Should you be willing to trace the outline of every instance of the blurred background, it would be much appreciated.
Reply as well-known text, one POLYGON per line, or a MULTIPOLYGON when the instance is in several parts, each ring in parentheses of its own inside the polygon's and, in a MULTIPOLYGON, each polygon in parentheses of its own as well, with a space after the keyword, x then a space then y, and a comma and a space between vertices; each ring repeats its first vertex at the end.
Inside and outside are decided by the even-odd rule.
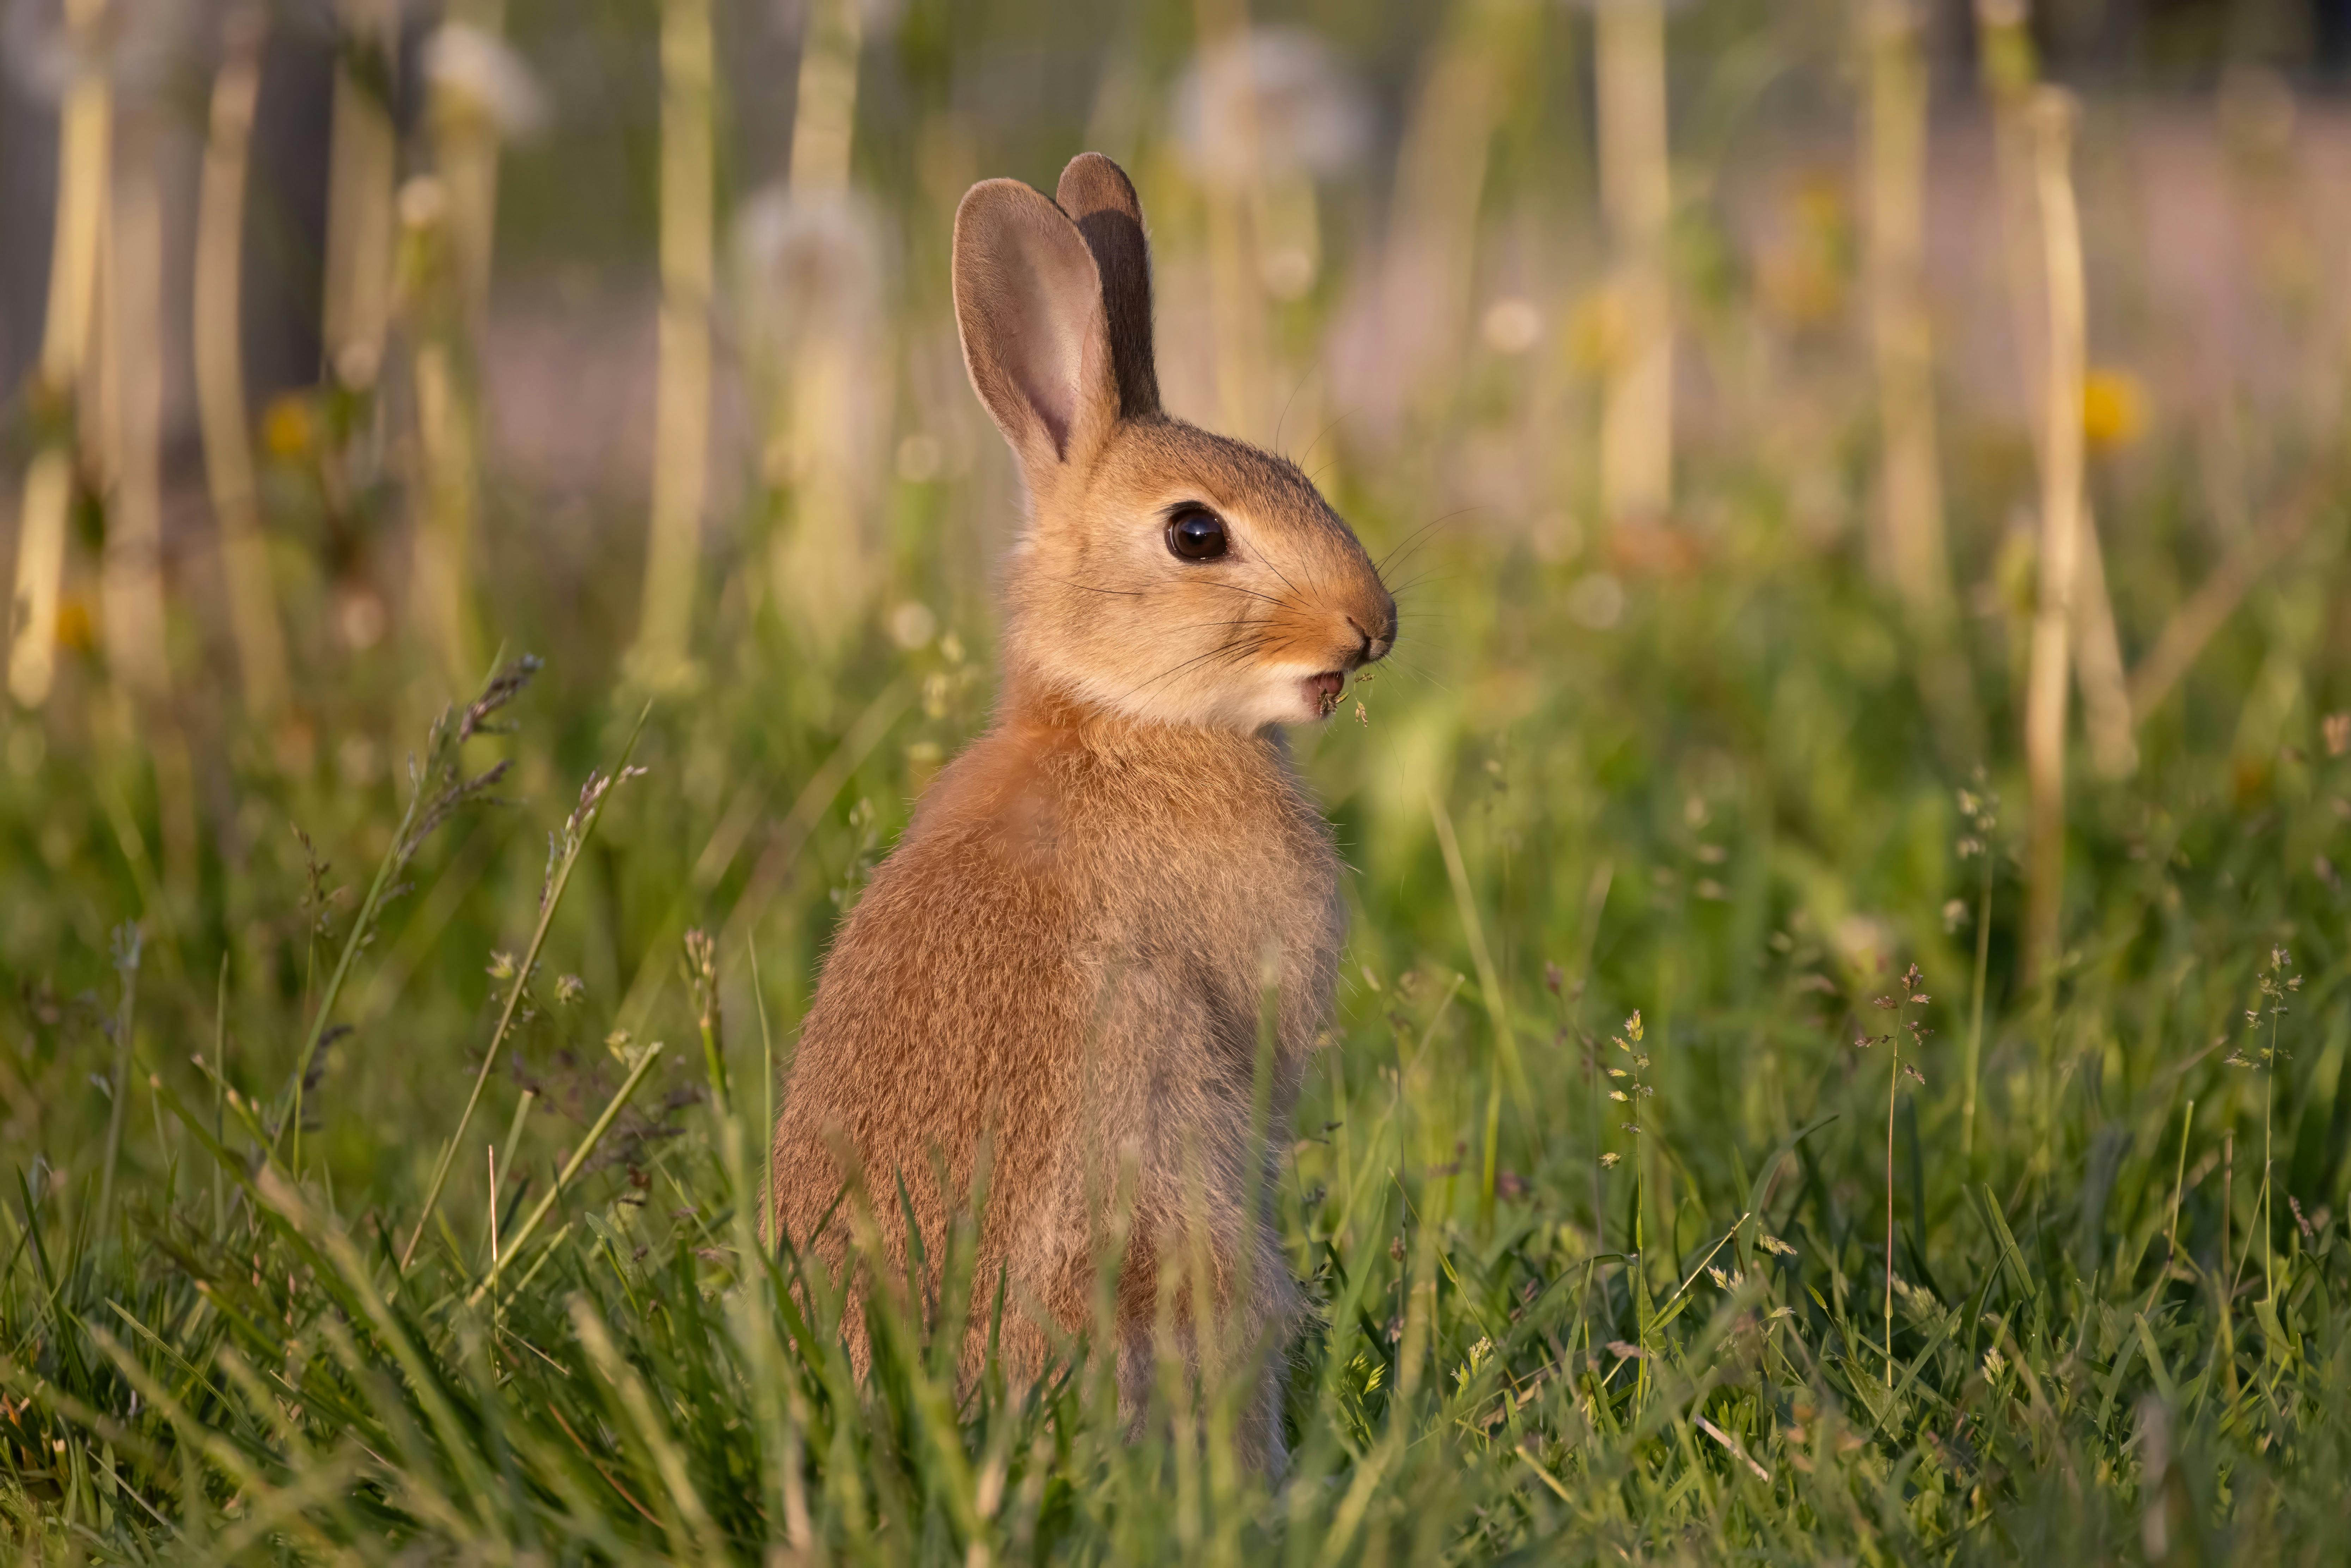
MULTIPOLYGON (((1049 190, 1069 155, 1099 148, 1134 174, 1156 246, 1161 375, 1173 411, 1292 455, 1389 560, 1405 608, 1399 657, 1300 751, 1362 873, 1348 1018, 1377 1019, 1379 974, 1473 960, 1457 893, 1489 907, 1495 986, 1539 1014, 1546 963, 1711 1057, 1665 1103, 1768 1137, 1799 1119, 1756 1040, 1819 1040, 1832 995, 1913 954, 1953 997, 1981 963, 1983 1080, 2042 1108, 2071 1052, 2145 1081, 2193 1012, 2166 992, 2148 1034, 2109 997, 2062 1049, 2003 1021, 2042 984, 2118 984, 2157 958, 2096 944, 2162 904, 2157 872, 2237 890, 2212 940, 2254 955, 2298 896, 2342 906, 2326 812, 2241 852, 2281 872, 2248 925, 2254 871, 2168 846, 2325 793, 2351 643, 2335 509, 2351 352, 2351 5, 2343 0, 7 0, 0 30, 0 570, 12 571, 0 756, 0 956, 20 1015, 0 1142, 36 1147, 97 1115, 72 1041, 110 980, 108 931, 135 918, 149 946, 141 1029, 207 1040, 226 1015, 259 1072, 286 1071, 329 943, 389 837, 423 725, 506 653, 549 660, 512 747, 519 813, 462 821, 415 863, 326 1061, 359 1118, 321 1143, 356 1176, 409 1176, 430 1144, 392 1134, 478 1059, 487 958, 529 926, 544 833, 652 698, 651 778, 618 808, 553 940, 598 1021, 532 1020, 522 1054, 678 1018, 675 938, 694 923, 721 934, 734 1041, 763 1002, 789 1030, 831 925, 930 774, 987 716, 993 574, 1019 515, 1014 470, 962 377, 947 291, 949 218, 973 180, 1011 173, 1049 190), (1447 874, 1431 792, 1458 815, 1468 883, 1447 874)), ((2343 1168, 2345 1108, 2329 1098, 2307 1135, 2314 1180, 2343 1168)), ((1977 1061, 1928 1113, 1974 1128, 1977 1061)), ((1520 1166, 1572 1158, 1558 1129, 1528 1129, 1520 1166)), ((2342 1042, 2311 1065, 2331 1097, 2342 1042)))

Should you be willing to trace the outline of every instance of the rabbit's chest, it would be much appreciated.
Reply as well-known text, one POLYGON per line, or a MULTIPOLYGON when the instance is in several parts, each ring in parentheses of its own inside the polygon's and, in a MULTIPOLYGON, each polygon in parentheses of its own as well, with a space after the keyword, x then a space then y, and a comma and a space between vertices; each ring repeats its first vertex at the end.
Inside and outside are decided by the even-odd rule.
POLYGON ((1226 815, 1213 836, 1203 836, 1199 821, 1157 821, 1126 835, 1108 852, 1106 871, 1097 888, 1094 952, 1102 979, 1114 992, 1131 988, 1165 998, 1168 1027, 1189 1033, 1203 1012, 1211 1019, 1210 1034, 1233 1036, 1237 1050, 1252 1052, 1269 978, 1273 985, 1286 1053, 1307 1050, 1325 1014, 1345 929, 1337 858, 1317 815, 1283 779, 1284 793, 1260 810, 1226 815))

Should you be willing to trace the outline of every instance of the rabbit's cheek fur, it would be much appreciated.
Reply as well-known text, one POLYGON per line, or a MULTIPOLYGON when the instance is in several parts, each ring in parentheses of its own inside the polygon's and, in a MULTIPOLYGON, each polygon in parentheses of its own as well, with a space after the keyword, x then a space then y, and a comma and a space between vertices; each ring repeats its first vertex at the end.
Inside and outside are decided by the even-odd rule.
POLYGON ((1387 653, 1395 635, 1395 602, 1353 534, 1292 464, 1168 418, 1123 423, 1081 473, 1059 473, 1050 487, 1033 491, 1031 521, 1008 566, 1008 674, 1139 720, 1252 732, 1274 724, 1311 723, 1326 716, 1346 674, 1387 653), (1207 507, 1224 521, 1231 540, 1228 553, 1206 561, 1183 561, 1168 549, 1166 522, 1191 507, 1207 507))

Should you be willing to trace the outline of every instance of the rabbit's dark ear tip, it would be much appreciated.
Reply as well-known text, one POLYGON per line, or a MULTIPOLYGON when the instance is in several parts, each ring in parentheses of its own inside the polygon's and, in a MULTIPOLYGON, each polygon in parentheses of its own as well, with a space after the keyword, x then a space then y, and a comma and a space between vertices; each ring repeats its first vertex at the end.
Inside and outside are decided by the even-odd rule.
POLYGON ((1140 204, 1131 180, 1116 162, 1101 153, 1088 151, 1073 158, 1063 170, 1057 185, 1056 203, 1074 219, 1081 220, 1091 214, 1106 210, 1119 211, 1140 221, 1140 204))

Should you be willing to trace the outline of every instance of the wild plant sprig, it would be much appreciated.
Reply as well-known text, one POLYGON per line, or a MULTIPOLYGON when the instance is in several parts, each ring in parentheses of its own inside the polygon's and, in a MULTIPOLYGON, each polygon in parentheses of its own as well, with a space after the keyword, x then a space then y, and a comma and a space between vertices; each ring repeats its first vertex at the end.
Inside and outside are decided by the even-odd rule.
MULTIPOLYGON (((468 1304, 476 1304, 497 1285, 506 1265, 519 1257, 557 1202, 586 1166, 589 1160, 665 1047, 663 1041, 655 1040, 627 1053, 629 1072, 530 1214, 505 1244, 503 1250, 468 1297, 468 1304)), ((417 1241, 413 1235, 400 1265, 404 1271, 417 1241)), ((417 1234, 421 1235, 424 1223, 420 1219, 417 1234)))
POLYGON ((121 989, 118 1013, 108 1028, 114 1046, 114 1059, 109 1083, 109 1120, 103 1155, 99 1210, 100 1236, 111 1214, 116 1172, 129 1093, 128 1079, 132 1059, 132 1035, 135 1014, 136 984, 142 947, 141 929, 134 923, 125 923, 113 933, 113 959, 121 989))
POLYGON ((1918 1049, 1933 1032, 1908 1014, 1908 1007, 1928 1005, 1932 998, 1918 991, 1924 975, 1914 962, 1904 974, 1897 995, 1875 998, 1875 1006, 1896 1013, 1896 1029, 1884 1036, 1855 1035, 1855 1047, 1865 1051, 1879 1043, 1891 1043, 1885 1156, 1886 1249, 1885 1253, 1884 1324, 1885 1375, 1889 1391, 1893 1385, 1895 1359, 1892 1339, 1893 1301, 1896 1272, 1895 1233, 1896 1229, 1894 1140, 1896 1111, 1900 1081, 1906 1075, 1923 1086, 1926 1079, 1917 1067, 1901 1060, 1900 1035, 1907 1030, 1918 1049))
POLYGON ((506 775, 511 763, 503 759, 470 778, 463 770, 462 748, 477 735, 508 733, 494 716, 518 697, 544 662, 527 653, 499 668, 465 708, 445 708, 429 727, 423 759, 410 758, 410 800, 352 921, 337 962, 313 1011, 309 1030, 270 1133, 271 1153, 289 1124, 298 1127, 313 1061, 329 1035, 337 1001, 358 955, 372 939, 382 907, 398 887, 396 880, 433 832, 458 811, 471 806, 499 803, 491 792, 506 775))
MULTIPOLYGON (((591 771, 559 835, 550 834, 550 861, 542 886, 538 922, 522 958, 514 967, 508 994, 456 1125, 443 1150, 413 1230, 398 1263, 404 1274, 441 1196, 461 1141, 482 1094, 486 1079, 524 999, 562 895, 615 786, 643 775, 647 770, 630 762, 652 707, 649 702, 640 714, 613 773, 607 777, 591 771)), ((519 1235, 508 1252, 521 1245, 519 1235)))
MULTIPOLYGON (((1608 1090, 1609 1099, 1625 1106, 1632 1120, 1620 1124, 1620 1130, 1634 1135, 1635 1176, 1633 1234, 1631 1250, 1637 1343, 1644 1353, 1635 1377, 1636 1409, 1646 1393, 1649 1343, 1649 1317, 1646 1290, 1641 1287, 1645 1260, 1646 1158, 1638 1140, 1644 1133, 1643 1105, 1655 1092, 1646 1077, 1652 1060, 1642 1049, 1645 1027, 1637 1009, 1625 1020, 1622 1032, 1612 1039, 1618 1051, 1629 1059, 1630 1067, 1608 1066, 1604 1071, 1616 1083, 1608 1090)), ((1623 1157, 1616 1151, 1601 1154, 1601 1166, 1613 1168, 1623 1157)))
POLYGON ((696 927, 684 933, 683 967, 704 1051, 715 1113, 721 1120, 731 1114, 731 1098, 720 1040, 720 1007, 717 983, 716 942, 705 932, 696 927))
POLYGON ((1983 787, 1980 773, 1977 790, 1961 789, 1957 800, 1969 826, 1955 847, 1960 859, 1977 859, 1981 866, 1976 918, 1976 944, 1969 1037, 1963 1063, 1961 1158, 1971 1161, 1989 965, 1991 902, 1995 864, 1992 844, 1998 826, 1999 796, 1983 787))
POLYGON ((2262 1071, 2264 1082, 2263 1171, 2257 1207, 2262 1224, 2265 1301, 2274 1306, 2275 1290, 2272 1244, 2273 1208, 2272 1145, 2277 1062, 2292 1059, 2278 1044, 2282 1019, 2288 1010, 2285 998, 2301 988, 2302 976, 2287 972, 2293 964, 2289 951, 2282 946, 2272 948, 2267 970, 2258 978, 2261 1003, 2244 1012, 2257 1042, 2264 1018, 2269 1027, 2269 1043, 2248 1056, 2241 1046, 2232 1051, 2224 1061, 2227 1065, 2262 1071))

